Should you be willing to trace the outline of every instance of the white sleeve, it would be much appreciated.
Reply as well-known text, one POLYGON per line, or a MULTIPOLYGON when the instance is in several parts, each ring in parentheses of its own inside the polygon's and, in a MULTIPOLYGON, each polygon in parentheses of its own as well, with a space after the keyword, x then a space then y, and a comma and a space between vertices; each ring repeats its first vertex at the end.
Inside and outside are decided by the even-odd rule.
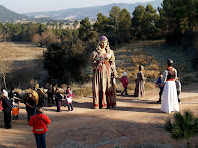
POLYGON ((163 74, 162 83, 162 85, 166 82, 167 78, 168 72, 166 69, 163 74))

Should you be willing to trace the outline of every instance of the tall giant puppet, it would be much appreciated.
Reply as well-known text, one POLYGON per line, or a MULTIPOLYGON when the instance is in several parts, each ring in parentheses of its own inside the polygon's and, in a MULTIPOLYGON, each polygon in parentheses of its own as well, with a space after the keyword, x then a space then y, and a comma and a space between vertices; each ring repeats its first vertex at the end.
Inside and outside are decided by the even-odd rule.
POLYGON ((91 61, 93 68, 93 78, 92 82, 93 96, 93 108, 97 109, 100 108, 110 108, 115 106, 116 104, 115 78, 117 74, 115 64, 115 58, 113 50, 110 49, 108 40, 106 36, 101 36, 99 40, 98 46, 95 51, 94 50, 91 56, 91 61))

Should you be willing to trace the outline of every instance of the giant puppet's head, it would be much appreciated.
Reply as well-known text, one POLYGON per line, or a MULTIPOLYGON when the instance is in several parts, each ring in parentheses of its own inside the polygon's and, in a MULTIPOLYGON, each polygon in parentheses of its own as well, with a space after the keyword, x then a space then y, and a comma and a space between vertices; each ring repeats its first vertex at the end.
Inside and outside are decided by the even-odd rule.
POLYGON ((107 53, 108 50, 110 50, 108 39, 106 36, 101 36, 99 39, 98 45, 96 49, 98 49, 96 50, 100 52, 104 49, 105 49, 107 53))

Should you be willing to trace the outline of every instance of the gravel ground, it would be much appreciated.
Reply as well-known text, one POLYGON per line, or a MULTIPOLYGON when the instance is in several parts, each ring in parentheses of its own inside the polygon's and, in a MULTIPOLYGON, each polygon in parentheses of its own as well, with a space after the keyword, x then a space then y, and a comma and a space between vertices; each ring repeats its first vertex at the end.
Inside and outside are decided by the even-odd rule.
MULTIPOLYGON (((92 109, 92 98, 90 97, 78 99, 74 99, 74 112, 68 112, 66 107, 62 106, 62 112, 56 113, 56 106, 46 107, 45 112, 50 118, 52 122, 49 126, 46 139, 47 147, 61 148, 74 147, 96 148, 97 147, 121 147, 153 148, 182 148, 186 146, 185 140, 176 140, 172 139, 170 134, 164 130, 164 125, 166 120, 173 117, 174 113, 168 114, 162 113, 160 110, 160 104, 155 103, 158 99, 158 90, 154 90, 147 93, 146 97, 142 98, 136 98, 132 96, 117 96, 117 107, 113 109, 108 109, 96 110, 92 109)), ((20 114, 18 120, 12 120, 12 129, 4 129, 3 118, 3 113, 0 111, 0 147, 9 147, 30 148, 36 146, 34 136, 32 132, 32 128, 27 125, 25 106, 21 104, 20 114)), ((193 85, 193 89, 183 89, 186 91, 181 93, 181 99, 182 103, 180 106, 181 111, 188 109, 191 109, 198 117, 198 85, 193 85)), ((198 136, 189 139, 193 148, 198 144, 198 136)))

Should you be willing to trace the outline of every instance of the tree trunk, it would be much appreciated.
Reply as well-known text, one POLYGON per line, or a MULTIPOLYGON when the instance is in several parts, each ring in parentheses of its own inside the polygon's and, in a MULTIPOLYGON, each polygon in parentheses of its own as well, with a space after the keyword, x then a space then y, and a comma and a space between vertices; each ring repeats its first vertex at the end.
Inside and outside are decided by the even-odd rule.
POLYGON ((3 75, 3 79, 5 88, 7 90, 6 82, 6 78, 5 75, 3 75))
POLYGON ((187 140, 187 148, 189 148, 190 147, 189 138, 185 139, 187 140))

